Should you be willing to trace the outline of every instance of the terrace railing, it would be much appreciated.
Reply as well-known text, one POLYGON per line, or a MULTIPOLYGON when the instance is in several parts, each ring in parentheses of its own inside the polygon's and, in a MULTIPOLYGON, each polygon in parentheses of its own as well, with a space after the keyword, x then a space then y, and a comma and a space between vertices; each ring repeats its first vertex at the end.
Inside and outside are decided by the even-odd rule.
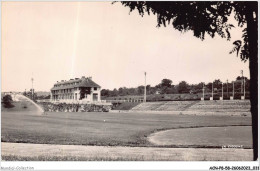
POLYGON ((54 99, 56 100, 42 101, 43 100, 37 102, 50 102, 56 104, 62 103, 71 104, 89 104, 104 105, 112 105, 111 102, 108 102, 104 100, 98 101, 89 101, 82 99, 84 100, 80 100, 66 99, 54 99))
POLYGON ((48 99, 40 99, 42 100, 37 100, 37 102, 50 102, 52 100, 48 99))
POLYGON ((143 102, 143 99, 133 99, 131 100, 105 100, 106 102, 115 103, 129 102, 135 103, 138 102, 143 102))

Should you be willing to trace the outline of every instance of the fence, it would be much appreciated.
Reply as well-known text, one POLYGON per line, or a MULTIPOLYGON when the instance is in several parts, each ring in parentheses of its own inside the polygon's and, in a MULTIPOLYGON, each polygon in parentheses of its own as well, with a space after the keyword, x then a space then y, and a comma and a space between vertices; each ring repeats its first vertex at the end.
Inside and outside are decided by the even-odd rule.
POLYGON ((133 102, 131 103, 138 102, 143 102, 143 99, 130 99, 132 100, 128 99, 130 100, 104 100, 104 101, 112 103, 116 103, 129 102, 133 102))
POLYGON ((40 99, 42 100, 37 100, 37 102, 51 102, 51 100, 49 99, 40 99))
POLYGON ((66 99, 58 100, 44 99, 42 100, 38 100, 36 101, 40 103, 43 102, 47 102, 55 104, 65 103, 68 104, 90 104, 105 105, 111 105, 111 102, 107 102, 106 100, 97 101, 93 101, 79 100, 66 100, 68 99, 64 100, 66 99))

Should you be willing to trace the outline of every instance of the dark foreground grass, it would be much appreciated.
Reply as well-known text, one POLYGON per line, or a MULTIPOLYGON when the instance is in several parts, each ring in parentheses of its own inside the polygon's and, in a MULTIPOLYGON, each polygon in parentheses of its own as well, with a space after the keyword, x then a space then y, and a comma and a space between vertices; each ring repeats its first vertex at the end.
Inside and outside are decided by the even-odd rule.
POLYGON ((231 116, 204 116, 182 115, 153 114, 131 113, 89 113, 68 113, 62 112, 58 113, 54 112, 49 112, 45 115, 41 115, 33 113, 23 112, 2 112, 2 118, 1 129, 2 133, 1 138, 2 142, 16 142, 44 144, 88 145, 111 146, 154 146, 147 141, 147 136, 156 131, 163 130, 181 128, 196 127, 242 125, 251 125, 251 117, 231 116))

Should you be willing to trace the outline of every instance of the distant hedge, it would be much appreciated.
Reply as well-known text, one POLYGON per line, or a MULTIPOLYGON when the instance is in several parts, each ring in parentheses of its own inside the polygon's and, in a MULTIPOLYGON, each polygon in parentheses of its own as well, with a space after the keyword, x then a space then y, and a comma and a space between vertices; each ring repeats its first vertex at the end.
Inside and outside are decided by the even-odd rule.
POLYGON ((44 107, 44 111, 57 112, 108 112, 111 108, 113 106, 105 105, 87 104, 69 104, 63 103, 55 104, 48 102, 41 102, 37 104, 39 104, 44 107))

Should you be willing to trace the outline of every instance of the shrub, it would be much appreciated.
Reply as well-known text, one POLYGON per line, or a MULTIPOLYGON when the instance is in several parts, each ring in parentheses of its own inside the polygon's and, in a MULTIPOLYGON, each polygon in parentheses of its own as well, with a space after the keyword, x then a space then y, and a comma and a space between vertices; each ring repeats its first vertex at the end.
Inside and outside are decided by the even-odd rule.
POLYGON ((3 103, 5 108, 11 108, 15 106, 13 105, 12 102, 13 101, 11 95, 5 95, 3 98, 2 104, 3 103))

